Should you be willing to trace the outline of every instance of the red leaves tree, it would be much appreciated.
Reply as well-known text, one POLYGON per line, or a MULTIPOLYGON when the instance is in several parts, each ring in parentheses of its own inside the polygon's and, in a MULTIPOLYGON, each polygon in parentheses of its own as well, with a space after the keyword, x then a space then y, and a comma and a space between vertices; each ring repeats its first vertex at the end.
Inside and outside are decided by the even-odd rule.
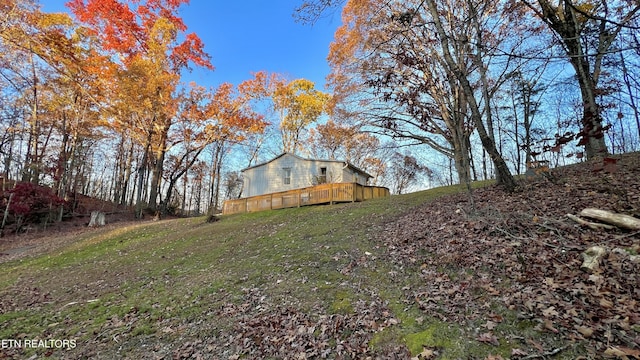
POLYGON ((64 199, 57 196, 51 189, 27 182, 17 183, 12 190, 8 191, 9 197, 7 204, 9 213, 14 217, 16 225, 16 233, 20 230, 24 224, 51 220, 50 217, 57 208, 65 203, 64 199))
POLYGON ((189 62, 213 70, 209 55, 204 50, 204 45, 199 37, 193 33, 185 34, 182 42, 176 42, 176 32, 185 32, 187 28, 182 19, 176 15, 180 6, 188 3, 188 0, 134 0, 126 2, 115 0, 70 0, 67 5, 81 22, 91 29, 93 33, 101 39, 102 46, 105 50, 115 52, 122 55, 126 64, 128 60, 140 55, 145 56, 149 51, 149 45, 153 40, 154 35, 153 30, 159 19, 163 18, 170 23, 174 30, 172 44, 168 47, 169 57, 174 71, 178 71, 182 68, 187 67, 189 62))

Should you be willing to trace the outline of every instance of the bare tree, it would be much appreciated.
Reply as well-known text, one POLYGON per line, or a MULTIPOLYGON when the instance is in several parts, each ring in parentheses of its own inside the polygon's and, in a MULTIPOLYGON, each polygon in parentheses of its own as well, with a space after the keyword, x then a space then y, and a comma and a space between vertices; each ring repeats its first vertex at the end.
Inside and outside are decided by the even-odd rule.
POLYGON ((640 3, 633 1, 621 1, 599 0, 586 4, 571 0, 522 0, 548 27, 557 37, 564 50, 569 61, 575 71, 583 102, 582 129, 579 135, 581 139, 579 144, 585 146, 585 151, 588 159, 608 154, 604 138, 604 132, 608 129, 603 125, 602 110, 598 102, 599 82, 603 73, 603 60, 613 50, 612 46, 621 31, 636 19, 640 10, 640 3))
POLYGON ((421 164, 418 161, 414 156, 407 154, 395 153, 393 157, 393 163, 390 170, 394 187, 394 193, 398 194, 402 194, 418 181, 422 175, 426 175, 430 177, 432 172, 428 167, 421 164))
POLYGON ((470 122, 466 97, 442 67, 442 56, 438 48, 430 45, 434 35, 431 28, 426 26, 421 14, 414 13, 415 2, 399 3, 385 3, 378 6, 371 4, 358 8, 355 1, 344 10, 345 25, 336 33, 336 41, 331 45, 330 62, 333 69, 329 79, 335 93, 337 117, 346 122, 358 121, 372 132, 389 136, 409 144, 424 144, 448 157, 454 158, 460 183, 470 181, 469 159, 470 147, 469 137, 473 131, 473 126, 470 122))

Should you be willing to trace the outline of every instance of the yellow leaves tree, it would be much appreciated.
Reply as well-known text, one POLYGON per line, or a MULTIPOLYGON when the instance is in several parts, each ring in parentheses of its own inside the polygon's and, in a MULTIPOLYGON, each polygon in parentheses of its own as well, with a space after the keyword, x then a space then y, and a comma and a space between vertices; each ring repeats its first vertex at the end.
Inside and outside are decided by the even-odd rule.
POLYGON ((163 169, 169 131, 173 123, 176 107, 176 100, 173 95, 179 80, 178 75, 167 70, 166 65, 166 54, 159 50, 162 38, 157 43, 151 44, 150 49, 155 49, 151 56, 136 55, 129 60, 127 67, 121 67, 117 73, 115 85, 112 89, 109 106, 112 117, 113 128, 124 137, 131 137, 135 143, 142 147, 142 157, 139 161, 138 174, 137 196, 136 201, 139 206, 137 210, 139 215, 143 201, 142 197, 144 185, 148 178, 149 167, 151 171, 151 185, 149 193, 149 206, 155 210, 157 196, 163 169))
POLYGON ((24 158, 21 162, 23 181, 39 182, 46 170, 53 178, 59 194, 63 196, 67 189, 65 178, 68 168, 73 162, 71 158, 77 144, 92 136, 93 129, 101 125, 91 115, 99 96, 99 82, 93 67, 100 67, 100 72, 105 72, 104 58, 96 54, 92 44, 92 38, 83 33, 84 29, 76 26, 66 13, 42 13, 32 1, 15 2, 10 0, 2 0, 0 4, 4 14, 0 20, 0 65, 2 72, 11 85, 9 90, 28 110, 24 112, 24 124, 21 128, 28 140, 24 158), (45 153, 52 137, 57 135, 61 144, 57 159, 45 165, 45 153))
POLYGON ((278 114, 280 121, 280 129, 282 138, 283 152, 297 153, 301 144, 301 137, 308 126, 316 122, 325 112, 330 99, 329 95, 316 89, 314 83, 305 79, 298 79, 290 82, 282 81, 276 83, 272 94, 273 104, 274 108, 278 114))

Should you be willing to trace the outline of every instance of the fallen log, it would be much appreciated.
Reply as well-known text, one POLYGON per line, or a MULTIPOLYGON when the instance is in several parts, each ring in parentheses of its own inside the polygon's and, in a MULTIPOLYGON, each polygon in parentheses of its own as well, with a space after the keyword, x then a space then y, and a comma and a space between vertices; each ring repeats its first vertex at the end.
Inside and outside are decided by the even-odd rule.
POLYGON ((640 219, 628 215, 615 213, 604 210, 591 208, 586 208, 580 212, 580 216, 591 218, 600 221, 622 228, 630 230, 640 230, 640 219))
POLYGON ((567 217, 581 225, 584 225, 588 227, 593 230, 606 229, 610 230, 615 228, 615 226, 600 223, 590 222, 580 218, 572 214, 566 214, 567 217))

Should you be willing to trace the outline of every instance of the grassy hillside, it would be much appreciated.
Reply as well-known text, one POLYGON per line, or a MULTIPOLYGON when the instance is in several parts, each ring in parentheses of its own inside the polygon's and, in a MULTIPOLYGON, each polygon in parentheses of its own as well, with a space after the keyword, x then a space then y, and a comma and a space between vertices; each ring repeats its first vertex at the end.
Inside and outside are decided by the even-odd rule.
MULTIPOLYGON (((140 223, 81 233, 42 254, 1 262, 0 267, 0 339, 23 341, 21 349, 5 341, 0 353, 5 358, 145 358, 221 358, 409 358, 413 356, 442 359, 531 358, 554 355, 568 359, 592 355, 599 349, 586 339, 526 312, 526 306, 515 301, 507 302, 500 292, 513 286, 507 272, 500 274, 499 266, 479 270, 462 259, 447 258, 419 239, 428 238, 437 243, 458 226, 474 230, 457 237, 459 243, 477 243, 501 233, 480 223, 482 211, 471 212, 466 194, 441 198, 461 191, 456 186, 361 203, 311 207, 229 216, 210 224, 199 218, 140 223), (420 233, 420 226, 402 224, 403 218, 437 226, 438 217, 415 217, 432 203, 431 211, 445 211, 441 204, 450 204, 469 223, 443 222, 441 232, 420 233), (408 239, 399 233, 413 226, 415 239, 408 239), (24 339, 50 340, 49 344, 32 342, 25 346, 24 339), (499 281, 484 282, 483 271, 499 281)), ((635 318, 627 321, 629 342, 618 347, 631 350, 640 332, 640 325, 635 318)), ((475 194, 478 208, 496 201, 479 191, 475 194)), ((501 238, 524 236, 510 231, 501 238)), ((626 239, 637 243, 638 235, 630 234, 626 239)))

